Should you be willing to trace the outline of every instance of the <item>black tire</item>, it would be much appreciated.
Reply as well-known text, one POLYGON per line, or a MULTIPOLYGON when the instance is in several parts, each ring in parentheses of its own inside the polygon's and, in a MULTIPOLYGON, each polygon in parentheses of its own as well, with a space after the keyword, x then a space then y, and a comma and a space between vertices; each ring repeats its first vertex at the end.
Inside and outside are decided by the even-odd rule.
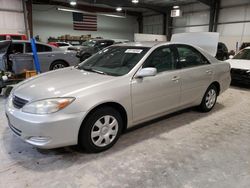
MULTIPOLYGON (((199 107, 199 110, 202 112, 208 112, 212 110, 216 103, 218 94, 218 90, 216 86, 212 84, 212 85, 209 86, 204 95, 201 103, 199 107), (214 100, 209 103, 208 100, 209 93, 210 95, 213 90, 215 93, 215 97, 214 95, 215 99, 214 97, 213 99, 214 100)), ((211 99, 212 101, 212 97, 211 99)))
POLYGON ((89 58, 90 56, 91 58, 91 54, 83 54, 80 58, 81 63, 82 62, 89 58))
POLYGON ((2 88, 0 88, 0 96, 2 93, 2 88))
MULTIPOLYGON (((110 148, 116 143, 120 136, 122 130, 123 124, 122 118, 119 112, 113 108, 109 107, 101 107, 90 114, 84 122, 81 127, 80 132, 79 130, 78 144, 79 146, 89 153, 96 153, 104 151, 110 148), (112 137, 113 136, 109 134, 109 129, 113 132, 113 128, 107 128, 109 126, 103 126, 101 129, 97 128, 97 122, 101 121, 101 120, 105 121, 103 116, 109 116, 114 119, 112 119, 112 124, 115 118, 117 123, 116 126, 116 135, 112 137), (100 144, 106 144, 106 139, 103 137, 107 136, 108 134, 108 140, 110 140, 109 144, 103 146, 99 146, 94 143, 95 142, 93 141, 98 142, 99 139, 102 140, 100 144), (98 134, 102 134, 101 136, 99 135, 93 138, 91 136, 94 131, 101 132, 98 134), (103 133, 103 132, 104 127, 106 127, 107 133, 103 133)), ((105 124, 103 121, 103 125, 105 124)), ((110 118, 109 121, 110 123, 110 118)))
POLYGON ((50 67, 50 70, 55 70, 67 67, 69 66, 66 62, 58 60, 58 61, 53 62, 50 67))

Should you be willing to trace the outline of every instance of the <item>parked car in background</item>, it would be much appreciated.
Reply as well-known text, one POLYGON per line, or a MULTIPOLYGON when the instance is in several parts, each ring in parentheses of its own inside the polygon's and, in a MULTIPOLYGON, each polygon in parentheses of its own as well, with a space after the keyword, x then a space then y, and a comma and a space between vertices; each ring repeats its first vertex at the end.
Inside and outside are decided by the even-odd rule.
POLYGON ((24 34, 0 34, 0 41, 5 40, 27 40, 27 36, 24 34))
POLYGON ((43 74, 21 83, 14 88, 6 104, 6 113, 10 128, 17 136, 26 142, 41 148, 53 148, 78 144, 89 152, 101 152, 113 146, 123 131, 137 124, 192 106, 199 106, 201 111, 208 112, 214 107, 218 95, 222 93, 229 87, 231 80, 229 63, 216 60, 213 56, 194 46, 180 43, 167 43, 146 42, 142 43, 130 43, 111 46, 100 51, 77 66, 43 74))
MULTIPOLYGON (((53 70, 70 66, 77 65, 79 62, 79 58, 76 57, 76 52, 69 51, 65 51, 59 48, 38 42, 36 44, 38 55, 38 56, 40 63, 41 71, 44 72, 51 70, 53 70)), ((5 71, 12 71, 11 62, 9 58, 9 55, 14 54, 32 54, 32 50, 30 41, 17 40, 13 40, 11 41, 1 41, 0 44, 0 67, 5 67, 5 71)))
POLYGON ((240 48, 240 50, 241 50, 245 48, 250 46, 250 42, 243 42, 240 48))
POLYGON ((248 47, 242 50, 231 59, 227 60, 230 63, 231 67, 231 73, 232 81, 234 82, 238 82, 248 84, 250 84, 250 47, 248 47))
POLYGON ((65 50, 68 50, 68 48, 74 46, 69 43, 65 42, 50 42, 47 44, 52 45, 58 47, 65 50))
POLYGON ((223 61, 228 59, 229 57, 229 53, 228 49, 224 43, 220 42, 218 44, 216 58, 219 60, 223 61))
POLYGON ((77 49, 77 57, 81 58, 80 59, 80 61, 84 61, 85 60, 102 49, 114 44, 115 42, 114 40, 100 39, 90 39, 92 40, 85 41, 79 49, 77 49))

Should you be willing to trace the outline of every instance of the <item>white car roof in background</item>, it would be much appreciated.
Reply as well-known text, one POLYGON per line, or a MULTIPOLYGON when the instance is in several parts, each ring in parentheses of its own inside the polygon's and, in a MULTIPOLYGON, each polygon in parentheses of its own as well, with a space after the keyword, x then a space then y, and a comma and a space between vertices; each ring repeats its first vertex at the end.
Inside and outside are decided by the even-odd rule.
POLYGON ((199 47, 214 57, 216 57, 215 56, 217 52, 217 48, 219 40, 219 33, 211 32, 194 32, 192 33, 185 33, 173 34, 171 40, 171 42, 185 43, 199 47))

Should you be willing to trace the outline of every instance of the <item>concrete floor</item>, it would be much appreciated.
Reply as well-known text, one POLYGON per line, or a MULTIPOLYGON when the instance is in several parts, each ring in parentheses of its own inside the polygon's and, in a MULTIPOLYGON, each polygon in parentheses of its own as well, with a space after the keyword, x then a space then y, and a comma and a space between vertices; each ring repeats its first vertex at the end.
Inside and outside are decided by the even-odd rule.
POLYGON ((250 89, 244 89, 232 87, 218 99, 218 103, 212 112, 205 114, 190 109, 161 119, 124 134, 115 146, 111 149, 103 153, 97 154, 87 154, 78 150, 74 147, 63 148, 54 150, 39 150, 21 141, 13 135, 7 125, 3 109, 4 99, 0 98, 0 187, 16 188, 27 187, 58 187, 62 188, 67 187, 115 187, 119 188, 124 187, 153 187, 176 188, 249 188, 250 182, 250 89))

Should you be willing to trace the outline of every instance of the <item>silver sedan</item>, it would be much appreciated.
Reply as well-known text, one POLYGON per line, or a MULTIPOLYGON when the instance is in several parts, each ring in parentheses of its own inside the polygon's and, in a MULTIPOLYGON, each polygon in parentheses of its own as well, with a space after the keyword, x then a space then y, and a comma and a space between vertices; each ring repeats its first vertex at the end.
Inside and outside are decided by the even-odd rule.
POLYGON ((16 135, 26 142, 41 148, 54 148, 78 144, 89 152, 99 152, 107 149, 114 145, 123 131, 140 123, 192 106, 199 106, 201 111, 208 112, 214 107, 218 95, 225 91, 230 86, 230 65, 226 62, 220 62, 200 48, 190 45, 178 43, 167 43, 146 42, 142 43, 130 43, 111 46, 99 52, 76 67, 71 67, 42 74, 21 83, 14 88, 6 104, 6 113, 10 128, 16 135))

